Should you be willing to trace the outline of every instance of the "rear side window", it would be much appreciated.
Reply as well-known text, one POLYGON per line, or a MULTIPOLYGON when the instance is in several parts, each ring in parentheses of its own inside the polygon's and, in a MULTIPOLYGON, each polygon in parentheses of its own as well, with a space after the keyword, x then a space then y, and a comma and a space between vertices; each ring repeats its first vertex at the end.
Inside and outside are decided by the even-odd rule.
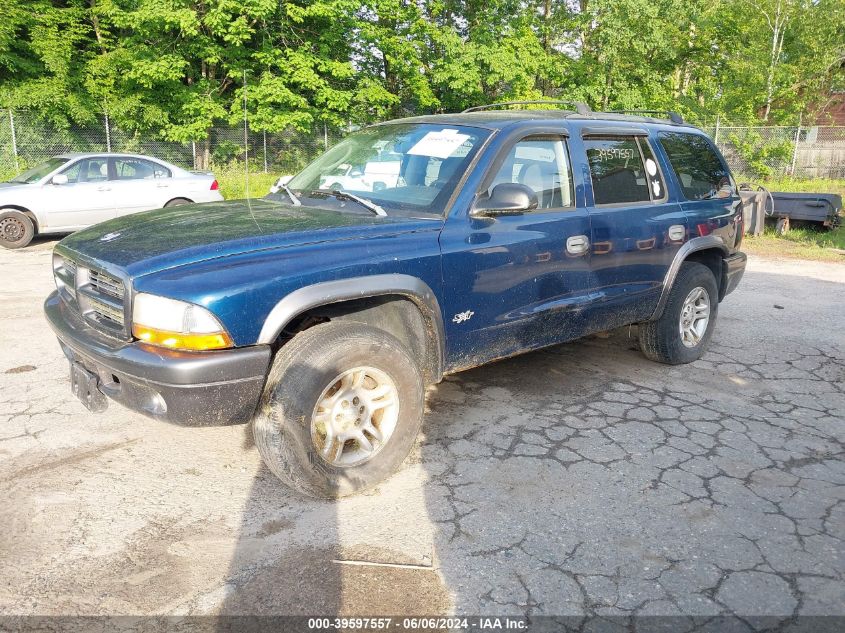
POLYGON ((657 166, 647 145, 644 148, 648 153, 645 165, 639 142, 635 137, 604 137, 584 139, 584 143, 591 174, 595 205, 648 202, 664 197, 664 189, 657 166))
POLYGON ((706 138, 700 135, 671 132, 660 132, 659 137, 660 143, 666 153, 680 184, 684 196, 689 200, 699 200, 717 197, 726 197, 731 195, 731 184, 730 175, 706 138))
POLYGON ((114 163, 115 172, 117 180, 133 180, 171 177, 170 170, 156 163, 144 160, 131 158, 115 158, 114 163))

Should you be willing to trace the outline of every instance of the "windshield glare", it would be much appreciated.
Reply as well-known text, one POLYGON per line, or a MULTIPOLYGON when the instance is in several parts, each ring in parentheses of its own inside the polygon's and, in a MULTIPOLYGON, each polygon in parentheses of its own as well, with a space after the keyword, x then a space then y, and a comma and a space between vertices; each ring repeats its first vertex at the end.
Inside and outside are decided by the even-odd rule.
POLYGON ((24 172, 9 181, 9 182, 28 184, 34 183, 40 180, 70 160, 66 158, 52 158, 24 172))
POLYGON ((441 213, 445 204, 488 132, 478 128, 454 125, 414 124, 390 124, 372 127, 350 135, 307 167, 288 183, 288 187, 311 204, 320 204, 329 198, 313 192, 317 190, 343 190, 368 199, 390 211, 441 213))

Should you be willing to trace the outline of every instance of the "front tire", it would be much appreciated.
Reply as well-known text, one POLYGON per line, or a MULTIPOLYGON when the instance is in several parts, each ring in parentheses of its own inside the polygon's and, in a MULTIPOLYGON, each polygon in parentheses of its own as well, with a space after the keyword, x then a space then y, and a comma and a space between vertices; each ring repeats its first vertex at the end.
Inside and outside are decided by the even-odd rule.
POLYGON ((693 362, 701 357, 710 343, 718 312, 718 289, 714 275, 708 267, 696 262, 684 262, 678 273, 661 316, 656 320, 639 324, 639 337, 640 349, 647 358, 661 363, 673 365, 693 362))
POLYGON ((253 427, 256 445, 265 463, 276 476, 293 489, 311 497, 337 498, 372 488, 397 470, 412 448, 422 421, 424 406, 424 386, 421 372, 407 348, 389 333, 362 323, 348 322, 331 322, 314 326, 298 334, 279 351, 273 363, 253 427))
POLYGON ((33 221, 25 214, 19 211, 10 209, 0 211, 0 245, 8 249, 16 249, 24 247, 29 244, 35 235, 35 227, 33 221))

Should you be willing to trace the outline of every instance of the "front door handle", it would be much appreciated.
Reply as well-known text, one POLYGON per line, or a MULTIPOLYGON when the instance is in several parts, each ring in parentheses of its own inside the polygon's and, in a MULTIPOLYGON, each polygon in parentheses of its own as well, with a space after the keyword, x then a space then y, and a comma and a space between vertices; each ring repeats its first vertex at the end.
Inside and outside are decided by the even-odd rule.
POLYGON ((110 191, 111 189, 110 187, 106 186, 99 186, 97 189, 97 191, 110 191))
POLYGON ((589 239, 584 235, 570 236, 566 242, 566 249, 568 254, 573 255, 580 255, 586 253, 589 248, 589 239))

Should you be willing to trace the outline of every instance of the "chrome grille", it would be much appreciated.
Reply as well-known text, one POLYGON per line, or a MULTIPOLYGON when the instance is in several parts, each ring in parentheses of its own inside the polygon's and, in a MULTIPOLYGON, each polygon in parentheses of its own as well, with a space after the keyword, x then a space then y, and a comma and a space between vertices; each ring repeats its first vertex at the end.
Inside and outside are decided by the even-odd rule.
POLYGON ((121 281, 104 273, 93 270, 89 270, 89 283, 96 291, 121 299, 124 297, 124 288, 121 281))
POLYGON ((124 324, 124 315, 122 310, 108 304, 96 298, 88 296, 87 298, 93 312, 98 319, 106 319, 122 327, 124 324))
POLYGON ((90 268, 83 263, 75 261, 57 253, 53 257, 53 268, 57 287, 62 297, 69 307, 79 312, 88 323, 105 334, 128 340, 130 335, 127 325, 125 298, 127 294, 125 285, 122 280, 101 270, 90 268))

